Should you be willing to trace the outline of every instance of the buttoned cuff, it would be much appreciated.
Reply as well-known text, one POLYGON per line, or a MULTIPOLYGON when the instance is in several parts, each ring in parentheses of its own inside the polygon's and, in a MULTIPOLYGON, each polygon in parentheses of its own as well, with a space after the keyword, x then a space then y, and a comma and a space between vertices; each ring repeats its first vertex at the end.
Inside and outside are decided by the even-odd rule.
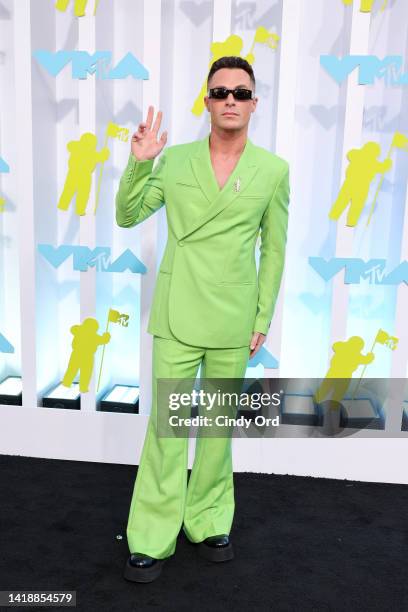
POLYGON ((135 179, 136 172, 138 177, 143 177, 143 176, 151 174, 153 167, 154 163, 154 159, 140 161, 136 159, 132 152, 130 152, 126 169, 125 170, 125 178, 127 182, 131 182, 135 179))

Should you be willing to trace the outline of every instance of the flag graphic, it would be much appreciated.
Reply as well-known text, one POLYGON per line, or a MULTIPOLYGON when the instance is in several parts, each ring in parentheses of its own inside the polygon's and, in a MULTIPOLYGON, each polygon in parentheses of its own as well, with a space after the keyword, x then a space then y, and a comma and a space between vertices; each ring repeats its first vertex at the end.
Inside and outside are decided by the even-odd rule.
POLYGON ((408 150, 408 137, 404 135, 405 134, 399 132, 395 132, 392 142, 392 147, 408 150))
POLYGON ((256 42, 268 45, 271 48, 276 50, 278 42, 280 40, 280 36, 275 33, 269 31, 261 26, 256 29, 254 40, 254 44, 256 42))
POLYGON ((128 326, 128 323, 129 315, 120 312, 116 310, 110 308, 109 310, 108 319, 109 322, 117 323, 123 326, 128 326))
POLYGON ((381 329, 378 330, 375 340, 375 343, 379 343, 384 345, 391 349, 392 350, 396 350, 399 339, 396 337, 389 335, 388 333, 381 329))
POLYGON ((106 136, 112 138, 116 138, 124 142, 128 142, 129 129, 118 125, 117 123, 109 122, 107 126, 106 132, 106 136))

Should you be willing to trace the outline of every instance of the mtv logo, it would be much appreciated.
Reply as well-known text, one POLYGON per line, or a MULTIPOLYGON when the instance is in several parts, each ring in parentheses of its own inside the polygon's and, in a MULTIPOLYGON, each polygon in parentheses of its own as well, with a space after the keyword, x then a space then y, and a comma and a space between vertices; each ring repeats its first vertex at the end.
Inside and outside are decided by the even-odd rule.
POLYGON ((367 55, 351 55, 340 58, 333 55, 320 55, 320 63, 330 75, 335 80, 340 84, 357 68, 359 69, 358 84, 363 85, 374 84, 375 78, 384 78, 388 80, 391 78, 390 84, 395 85, 406 85, 408 82, 408 73, 402 75, 403 57, 398 55, 391 55, 381 59, 375 56, 367 55))
POLYGON ((73 259, 73 269, 79 271, 88 271, 89 267, 93 267, 99 272, 124 272, 128 270, 134 273, 144 274, 147 270, 143 263, 127 248, 115 261, 111 262, 111 251, 110 247, 98 247, 91 249, 85 246, 75 245, 61 245, 57 247, 45 244, 38 244, 38 250, 44 257, 54 268, 59 268, 71 255, 73 259))
POLYGON ((85 51, 62 51, 52 52, 45 50, 35 50, 33 55, 43 68, 52 76, 57 76, 70 62, 72 69, 72 78, 77 79, 86 79, 89 74, 95 74, 96 78, 107 79, 123 79, 131 76, 136 79, 148 80, 149 74, 145 67, 129 52, 119 61, 115 67, 111 67, 112 57, 112 51, 96 51, 93 55, 85 51))
POLYGON ((369 284, 382 285, 396 285, 404 282, 408 285, 408 262, 404 260, 388 273, 385 270, 387 261, 384 259, 372 259, 367 261, 357 258, 332 258, 326 261, 323 257, 309 257, 308 260, 313 269, 327 282, 344 269, 344 284, 360 284, 362 279, 367 281, 369 284))

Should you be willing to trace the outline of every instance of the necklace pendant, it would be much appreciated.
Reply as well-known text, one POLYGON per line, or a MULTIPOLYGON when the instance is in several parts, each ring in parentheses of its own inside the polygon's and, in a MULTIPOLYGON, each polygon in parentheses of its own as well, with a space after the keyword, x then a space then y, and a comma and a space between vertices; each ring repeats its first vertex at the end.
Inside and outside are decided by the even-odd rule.
POLYGON ((239 192, 240 190, 241 185, 240 182, 240 177, 238 177, 235 182, 234 181, 233 188, 234 192, 239 192))

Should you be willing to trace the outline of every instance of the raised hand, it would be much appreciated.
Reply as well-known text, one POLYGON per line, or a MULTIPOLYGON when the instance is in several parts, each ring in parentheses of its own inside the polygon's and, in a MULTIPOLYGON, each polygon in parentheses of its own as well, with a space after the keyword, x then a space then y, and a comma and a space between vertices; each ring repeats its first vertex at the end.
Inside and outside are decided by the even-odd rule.
POLYGON ((138 161, 142 161, 155 158, 160 153, 167 141, 167 131, 163 132, 159 140, 157 140, 158 131, 160 127, 162 116, 162 111, 158 111, 156 118, 152 127, 153 116, 154 112, 154 107, 149 105, 146 121, 139 124, 138 131, 132 135, 131 144, 131 151, 138 161))

